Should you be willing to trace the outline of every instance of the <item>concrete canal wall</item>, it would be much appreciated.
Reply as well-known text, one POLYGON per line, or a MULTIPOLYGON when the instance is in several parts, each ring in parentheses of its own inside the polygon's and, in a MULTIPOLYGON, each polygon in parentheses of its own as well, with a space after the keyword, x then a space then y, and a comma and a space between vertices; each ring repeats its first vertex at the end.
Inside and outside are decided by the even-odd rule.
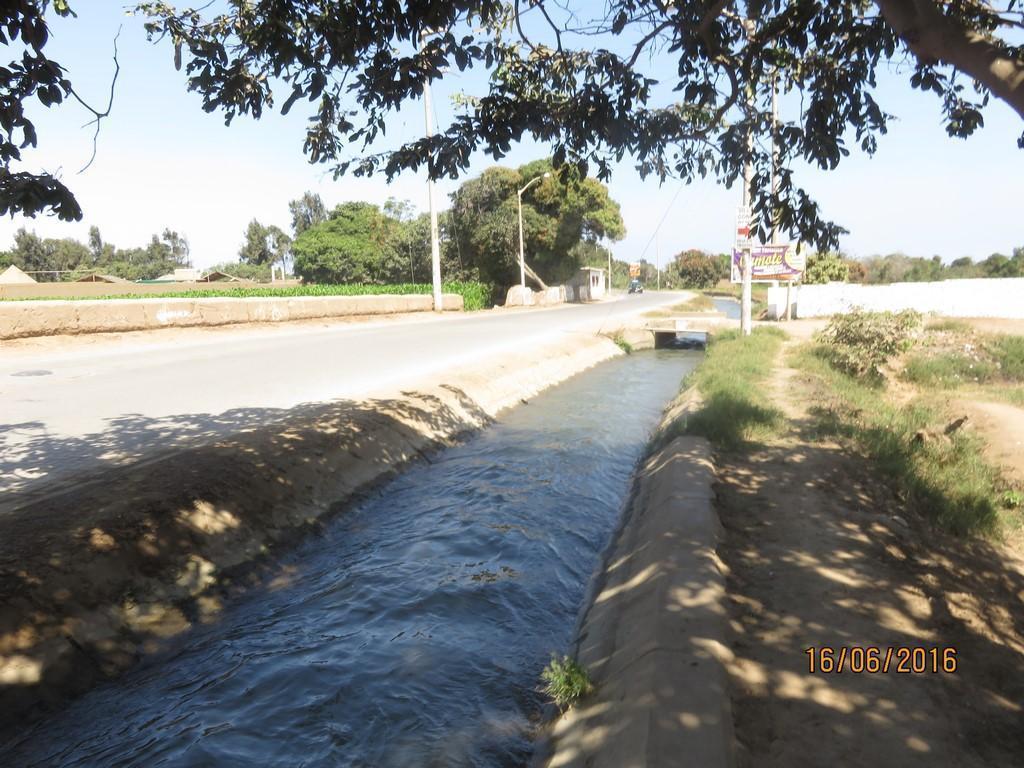
MULTIPOLYGON (((431 295, 406 295, 328 296, 279 298, 152 298, 115 300, 0 301, 0 339, 67 334, 78 334, 188 327, 207 327, 256 322, 278 322, 363 315, 374 315, 432 311, 431 295)), ((446 311, 461 311, 464 306, 462 295, 444 293, 443 306, 446 311)))
POLYGON ((554 768, 667 768, 684 764, 709 768, 730 768, 735 765, 735 743, 726 665, 730 655, 726 636, 725 569, 716 552, 722 529, 713 502, 714 470, 710 446, 703 438, 686 436, 670 439, 672 425, 694 406, 695 393, 685 392, 671 405, 653 442, 656 447, 638 472, 630 505, 598 575, 592 599, 582 617, 576 643, 577 659, 590 673, 595 692, 559 718, 542 741, 538 763, 554 768))

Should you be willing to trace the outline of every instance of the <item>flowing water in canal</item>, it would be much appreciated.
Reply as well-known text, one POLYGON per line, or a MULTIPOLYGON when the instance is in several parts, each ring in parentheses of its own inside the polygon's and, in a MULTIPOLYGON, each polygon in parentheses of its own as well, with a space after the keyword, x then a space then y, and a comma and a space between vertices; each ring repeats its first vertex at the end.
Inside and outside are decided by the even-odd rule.
POLYGON ((661 351, 618 357, 584 373, 506 414, 491 428, 397 477, 284 556, 277 576, 232 602, 216 623, 196 629, 171 650, 149 660, 116 681, 96 689, 0 749, 1 765, 90 766, 514 766, 530 761, 532 726, 543 705, 537 678, 553 652, 566 652, 587 584, 620 517, 635 466, 664 406, 678 390, 681 378, 700 361, 700 353, 661 351))

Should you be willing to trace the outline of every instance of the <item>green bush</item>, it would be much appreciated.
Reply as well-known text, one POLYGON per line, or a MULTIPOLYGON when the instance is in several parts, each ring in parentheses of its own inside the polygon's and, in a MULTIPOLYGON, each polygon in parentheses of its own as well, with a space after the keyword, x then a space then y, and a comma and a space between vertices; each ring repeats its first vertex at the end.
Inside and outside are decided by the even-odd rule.
POLYGON ((563 712, 592 690, 593 686, 586 670, 576 661, 567 656, 563 656, 560 660, 554 655, 549 664, 541 673, 541 679, 545 683, 544 692, 553 699, 556 704, 563 712))
POLYGON ((808 257, 805 272, 801 281, 807 284, 824 284, 835 281, 844 283, 849 277, 849 266, 840 255, 835 253, 826 252, 812 254, 808 257))
POLYGON ((914 341, 914 335, 921 328, 922 314, 912 310, 897 312, 868 312, 856 309, 850 312, 833 317, 820 336, 820 341, 825 345, 832 363, 839 369, 855 377, 881 380, 881 367, 894 356, 909 349, 914 341))

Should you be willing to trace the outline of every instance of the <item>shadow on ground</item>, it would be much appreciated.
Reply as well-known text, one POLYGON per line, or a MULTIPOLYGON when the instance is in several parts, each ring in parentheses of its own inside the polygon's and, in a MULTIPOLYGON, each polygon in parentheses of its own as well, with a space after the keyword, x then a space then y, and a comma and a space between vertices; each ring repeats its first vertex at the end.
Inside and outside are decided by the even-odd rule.
MULTIPOLYGON (((878 766, 1015 766, 1024 764, 1024 575, 999 545, 950 537, 904 511, 900 501, 866 461, 829 442, 784 441, 743 454, 719 455, 718 510, 726 533, 720 553, 730 573, 727 582, 733 661, 729 664, 741 766, 873 765, 878 766), (807 648, 843 648, 928 648, 956 648, 956 673, 898 673, 879 674, 855 673, 810 674, 807 648)), ((798 432, 812 430, 815 425, 797 423, 798 432)))

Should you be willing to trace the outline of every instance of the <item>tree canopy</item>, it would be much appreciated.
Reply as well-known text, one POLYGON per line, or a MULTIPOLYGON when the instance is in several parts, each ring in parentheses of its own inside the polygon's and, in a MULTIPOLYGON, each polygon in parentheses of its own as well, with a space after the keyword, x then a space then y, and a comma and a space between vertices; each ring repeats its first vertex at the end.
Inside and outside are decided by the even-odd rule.
POLYGON ((312 113, 303 148, 311 161, 330 165, 338 174, 383 172, 388 176, 425 165, 434 177, 459 175, 478 149, 500 158, 527 136, 551 144, 555 167, 567 162, 606 179, 613 162, 630 155, 643 176, 693 178, 712 175, 729 185, 741 177, 745 162, 752 162, 755 221, 763 238, 774 219, 781 228, 823 248, 835 245, 842 228, 826 220, 789 169, 796 158, 833 170, 850 151, 849 139, 871 154, 891 115, 878 99, 877 74, 893 61, 911 56, 910 84, 939 97, 950 136, 968 136, 983 124, 982 110, 993 95, 1024 115, 1024 49, 1013 42, 1023 24, 1015 0, 992 2, 925 0, 711 0, 673 4, 654 0, 614 0, 604 4, 477 1, 327 4, 314 0, 278 3, 233 4, 227 12, 179 11, 164 2, 142 3, 151 36, 169 38, 206 110, 221 112, 228 123, 240 113, 256 116, 280 103, 282 113, 305 101, 312 113), (462 94, 463 111, 433 136, 376 152, 389 118, 406 100, 421 96, 424 85, 455 69, 483 68, 489 76, 480 92, 462 94), (770 131, 770 89, 773 82, 799 95, 800 113, 778 127, 781 166, 777 196, 771 194, 771 152, 764 139, 770 131))
POLYGON ((695 249, 688 249, 676 255, 672 263, 667 266, 666 272, 671 276, 670 280, 671 284, 686 288, 708 289, 714 286, 722 279, 727 279, 729 275, 731 257, 727 255, 717 256, 695 249))
MULTIPOLYGON (((570 167, 554 173, 549 160, 538 160, 513 169, 496 166, 467 181, 451 197, 452 207, 440 215, 442 270, 446 280, 480 280, 504 287, 519 281, 517 192, 529 182, 538 178, 523 194, 524 243, 528 263, 546 280, 557 282, 569 278, 587 260, 603 264, 608 254, 599 244, 600 239, 619 239, 625 234, 618 203, 611 199, 606 186, 592 178, 580 178, 570 167)), ((347 202, 334 209, 325 221, 306 229, 292 245, 296 274, 307 281, 384 283, 423 280, 430 276, 430 227, 428 214, 417 215, 410 202, 391 199, 382 208, 366 202, 347 202)))
POLYGON ((363 202, 347 202, 336 207, 325 222, 307 229, 292 244, 295 273, 307 281, 325 283, 380 283, 395 282, 391 277, 399 257, 395 249, 396 222, 374 204, 363 202))
POLYGON ((529 265, 547 281, 558 282, 568 278, 593 255, 590 250, 579 247, 581 243, 598 243, 600 239, 618 240, 626 235, 619 204, 611 198, 605 185, 592 178, 582 178, 574 168, 567 166, 555 171, 550 160, 537 160, 515 169, 496 166, 465 182, 452 196, 447 231, 465 259, 476 266, 483 280, 506 286, 518 282, 518 190, 537 179, 523 194, 524 251, 529 265))
POLYGON ((289 209, 292 219, 293 236, 297 237, 311 227, 321 223, 327 219, 327 212, 324 204, 319 194, 307 191, 302 197, 289 202, 289 209))
MULTIPOLYGON (((189 88, 199 93, 206 111, 222 113, 227 123, 241 113, 257 117, 279 105, 283 113, 302 103, 311 117, 302 148, 312 162, 328 164, 337 174, 395 173, 426 166, 433 177, 455 176, 467 168, 476 149, 501 158, 518 141, 529 136, 551 145, 555 167, 568 163, 606 179, 613 163, 629 156, 643 175, 691 179, 710 175, 729 185, 740 179, 745 162, 752 161, 755 220, 764 235, 771 223, 824 249, 835 245, 842 228, 825 219, 789 169, 794 158, 833 170, 850 151, 849 141, 871 154, 886 128, 892 106, 880 102, 876 76, 892 62, 910 58, 909 83, 938 97, 950 136, 967 137, 983 124, 983 109, 994 95, 1024 116, 1024 47, 1017 45, 1023 20, 1017 0, 711 0, 671 3, 654 0, 614 0, 598 5, 577 2, 478 0, 326 3, 319 0, 213 4, 181 10, 162 0, 138 4, 152 38, 169 40, 175 64, 185 68, 189 88), (449 71, 482 68, 487 75, 479 92, 462 94, 462 112, 433 136, 377 150, 393 112, 449 71), (780 125, 781 169, 777 196, 770 190, 769 91, 772 82, 799 96, 800 111, 780 125)), ((30 99, 52 107, 76 95, 68 72, 46 56, 45 11, 69 15, 69 0, 15 0, 0 10, 0 24, 16 57, 0 74, 0 211, 33 214, 47 209, 68 220, 82 217, 72 193, 53 175, 14 171, 23 147, 36 145, 36 133, 23 108, 30 99)), ((98 121, 106 113, 88 106, 98 121)))
POLYGON ((264 225, 254 218, 249 224, 245 232, 243 243, 238 254, 240 263, 259 265, 272 265, 284 259, 291 244, 291 239, 278 227, 274 225, 264 225))

